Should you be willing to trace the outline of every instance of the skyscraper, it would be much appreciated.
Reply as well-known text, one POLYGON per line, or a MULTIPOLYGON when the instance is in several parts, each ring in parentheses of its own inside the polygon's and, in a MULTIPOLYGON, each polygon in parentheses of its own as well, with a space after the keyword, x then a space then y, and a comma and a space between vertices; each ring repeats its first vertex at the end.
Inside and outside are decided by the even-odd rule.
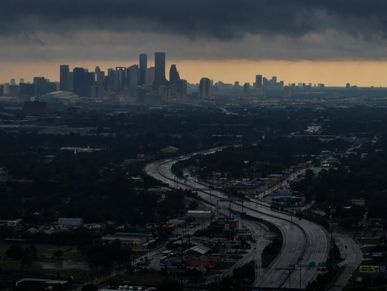
POLYGON ((157 88, 161 85, 165 83, 166 79, 165 73, 166 63, 166 54, 163 52, 156 52, 155 55, 155 81, 154 79, 155 87, 157 88))
POLYGON ((127 68, 125 67, 116 67, 116 76, 115 91, 119 92, 128 87, 127 78, 127 68))
POLYGON ((146 85, 150 85, 149 86, 153 85, 155 78, 155 68, 153 67, 151 67, 147 69, 146 80, 146 85))
MULTIPOLYGON (((19 97, 21 97, 25 98, 34 96, 35 88, 34 84, 26 83, 20 83, 19 86, 19 97)), ((0 95, 1 97, 1 92, 0 95)))
POLYGON ((185 80, 180 80, 176 83, 176 87, 177 93, 179 96, 185 96, 187 94, 188 86, 188 82, 185 80))
POLYGON ((108 69, 106 82, 106 86, 108 90, 114 91, 116 90, 115 86, 117 77, 116 71, 114 69, 110 68, 111 69, 108 69))
POLYGON ((89 73, 86 69, 82 68, 74 68, 73 73, 73 90, 76 95, 84 97, 85 96, 90 96, 91 92, 91 88, 93 81, 94 77, 92 73, 89 73))
POLYGON ((90 96, 93 98, 101 99, 102 98, 105 96, 105 90, 104 86, 105 82, 105 75, 104 73, 98 65, 95 69, 93 83, 91 87, 91 91, 90 96))
POLYGON ((60 90, 63 91, 69 91, 70 89, 70 73, 69 66, 67 65, 61 65, 60 68, 60 90))
POLYGON ((103 70, 102 72, 99 66, 97 66, 95 70, 95 77, 94 81, 99 84, 103 84, 105 78, 103 70))
POLYGON ((137 88, 138 84, 139 70, 138 65, 133 65, 127 69, 127 77, 128 87, 130 90, 134 90, 137 88))
POLYGON ((146 84, 146 77, 148 65, 147 62, 147 54, 140 54, 139 59, 139 80, 138 84, 142 86, 146 84))
POLYGON ((47 93, 48 91, 48 81, 43 77, 34 77, 33 79, 34 91, 34 95, 37 96, 41 96, 47 93))
POLYGON ((243 93, 244 95, 248 95, 249 93, 250 88, 250 84, 249 83, 245 83, 243 86, 243 93))
POLYGON ((178 83, 176 82, 180 81, 180 77, 179 73, 175 64, 172 64, 170 68, 169 75, 169 81, 173 84, 178 83))
POLYGON ((263 85, 263 76, 261 75, 256 75, 256 79, 255 86, 256 88, 261 89, 263 85))
POLYGON ((210 79, 206 78, 202 78, 200 81, 199 92, 200 90, 200 97, 203 98, 209 98, 211 94, 211 83, 210 79))

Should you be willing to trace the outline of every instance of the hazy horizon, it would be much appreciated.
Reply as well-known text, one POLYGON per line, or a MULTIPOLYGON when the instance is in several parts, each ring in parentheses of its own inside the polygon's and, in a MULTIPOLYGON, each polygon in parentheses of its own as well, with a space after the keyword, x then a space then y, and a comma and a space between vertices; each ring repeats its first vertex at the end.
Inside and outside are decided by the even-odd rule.
MULTIPOLYGON (((208 77, 215 81, 222 81, 228 83, 232 83, 236 81, 253 83, 256 74, 261 74, 268 78, 275 76, 287 83, 323 83, 328 86, 345 86, 346 83, 363 87, 387 87, 387 61, 344 60, 340 61, 322 61, 300 60, 296 61, 276 60, 248 60, 244 59, 240 60, 235 59, 219 60, 176 60, 170 59, 167 52, 167 73, 171 64, 176 64, 182 78, 186 79, 191 83, 198 83, 201 77, 208 77)), ((81 61, 73 60, 51 61, 24 61, 0 62, 0 83, 8 83, 13 77, 18 83, 19 79, 23 79, 27 82, 31 82, 34 76, 43 76, 53 81, 59 81, 59 64, 68 64, 73 68, 77 66, 88 68, 89 70, 94 71, 95 67, 99 66, 104 70, 118 66, 129 66, 139 62, 134 58, 133 60, 95 60, 81 61)), ((149 65, 153 66, 153 55, 149 55, 149 65)))
POLYGON ((238 2, 231 0, 188 0, 184 1, 170 0, 161 1, 149 0, 138 1, 128 0, 81 0, 77 1, 57 0, 53 6, 50 1, 3 0, 2 11, 6 11, 0 21, 0 82, 7 82, 11 78, 24 78, 29 79, 33 76, 45 76, 58 81, 58 64, 65 63, 93 68, 97 65, 105 68, 117 64, 128 65, 142 52, 166 51, 169 62, 177 63, 182 76, 191 82, 196 82, 204 75, 215 80, 252 82, 255 74, 276 75, 287 83, 292 82, 324 83, 334 86, 343 86, 348 82, 361 86, 387 86, 387 29, 385 11, 387 2, 378 0, 363 1, 353 0, 349 6, 348 1, 304 0, 291 1, 277 0, 245 0, 238 2))

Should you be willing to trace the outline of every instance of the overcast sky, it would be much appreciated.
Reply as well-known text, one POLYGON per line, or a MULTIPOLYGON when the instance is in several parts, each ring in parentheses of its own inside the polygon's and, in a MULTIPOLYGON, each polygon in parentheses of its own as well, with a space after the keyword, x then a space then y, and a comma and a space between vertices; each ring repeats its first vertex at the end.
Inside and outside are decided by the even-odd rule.
POLYGON ((0 65, 22 60, 26 63, 49 62, 103 61, 135 59, 140 52, 166 51, 173 60, 272 60, 353 61, 387 61, 387 1, 381 0, 185 0, 0 0, 0 65))

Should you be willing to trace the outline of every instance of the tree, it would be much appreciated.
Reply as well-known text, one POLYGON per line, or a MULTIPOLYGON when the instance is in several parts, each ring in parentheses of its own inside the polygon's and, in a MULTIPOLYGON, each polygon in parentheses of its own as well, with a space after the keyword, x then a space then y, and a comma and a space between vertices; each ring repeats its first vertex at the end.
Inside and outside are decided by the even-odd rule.
POLYGON ((182 291, 183 289, 181 285, 176 281, 169 280, 162 283, 158 286, 157 291, 182 291))
POLYGON ((11 259, 17 260, 22 262, 23 265, 30 265, 37 257, 37 251, 35 247, 34 246, 30 246, 26 248, 22 248, 24 247, 20 245, 12 245, 7 249, 6 254, 6 256, 11 259))
POLYGON ((256 262, 252 261, 247 264, 241 267, 234 270, 234 278, 238 280, 238 281, 242 281, 251 283, 254 282, 255 278, 255 263, 256 262))
POLYGON ((24 252, 24 248, 22 246, 18 245, 12 245, 7 249, 6 254, 7 258, 13 259, 16 260, 21 260, 23 256, 24 252))
POLYGON ((22 258, 21 259, 21 263, 24 265, 28 266, 32 264, 35 259, 36 261, 37 255, 37 251, 35 247, 33 246, 29 246, 29 247, 24 249, 22 258))
POLYGON ((63 251, 60 249, 59 249, 55 251, 53 255, 54 255, 55 259, 59 260, 63 258, 63 251))
POLYGON ((84 286, 81 288, 81 291, 97 291, 98 289, 99 288, 95 285, 91 284, 88 284, 84 286))

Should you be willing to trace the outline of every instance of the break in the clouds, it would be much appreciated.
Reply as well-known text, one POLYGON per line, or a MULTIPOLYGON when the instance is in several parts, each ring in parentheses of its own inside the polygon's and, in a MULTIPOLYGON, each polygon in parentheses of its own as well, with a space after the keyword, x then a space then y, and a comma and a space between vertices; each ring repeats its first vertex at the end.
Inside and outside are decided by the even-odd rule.
POLYGON ((0 59, 21 57, 28 58, 115 58, 130 57, 129 51, 136 52, 144 50, 163 49, 179 58, 187 58, 316 59, 385 59, 387 55, 386 47, 387 33, 387 2, 382 0, 197 0, 17 0, 2 0, 0 10, 0 59))

